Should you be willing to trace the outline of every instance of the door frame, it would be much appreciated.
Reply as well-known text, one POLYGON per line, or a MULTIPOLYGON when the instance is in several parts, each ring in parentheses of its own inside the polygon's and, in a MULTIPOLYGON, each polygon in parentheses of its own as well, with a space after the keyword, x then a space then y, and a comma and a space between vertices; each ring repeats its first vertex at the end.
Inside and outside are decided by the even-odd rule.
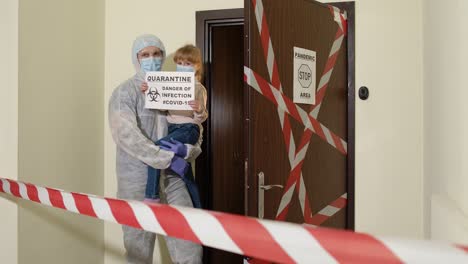
MULTIPOLYGON (((347 12, 348 20, 347 46, 348 76, 347 113, 347 148, 348 152, 347 159, 347 204, 346 208, 347 212, 346 229, 355 230, 355 1, 348 2, 335 2, 324 4, 319 2, 317 3, 325 6, 329 4, 337 7, 347 12)), ((211 63, 210 45, 211 41, 211 28, 218 26, 235 25, 244 24, 244 32, 248 32, 250 23, 249 9, 239 8, 235 9, 230 9, 203 11, 196 11, 196 45, 201 48, 204 68, 209 70, 211 63)), ((248 92, 244 94, 244 114, 245 126, 244 126, 246 138, 244 147, 245 167, 244 179, 246 184, 246 189, 244 193, 245 213, 247 216, 248 200, 247 188, 255 188, 258 186, 247 186, 249 174, 249 138, 250 125, 248 119, 250 112, 248 100, 251 89, 247 89, 248 92)), ((202 149, 205 154, 205 158, 196 163, 197 172, 200 171, 200 175, 204 175, 203 180, 200 184, 205 184, 208 188, 212 188, 210 182, 212 165, 210 161, 212 154, 207 150, 211 150, 209 133, 205 133, 209 128, 208 122, 204 134, 205 143, 202 149)), ((244 57, 244 62, 250 61, 250 51, 246 50, 244 57)), ((248 47, 249 42, 248 33, 244 37, 244 47, 248 47)), ((244 7, 250 5, 250 0, 244 0, 244 7)), ((209 71, 206 71, 205 80, 209 80, 209 71)), ((206 206, 211 206, 211 200, 207 199, 206 206)), ((210 84, 205 82, 208 92, 210 88, 210 84)), ((201 194, 206 198, 208 194, 201 194)), ((312 0, 305 1, 318 2, 312 0)))
MULTIPOLYGON (((236 9, 229 9, 202 11, 196 11, 196 45, 201 49, 204 71, 204 83, 208 93, 208 99, 211 100, 211 92, 212 86, 210 82, 210 72, 207 70, 211 68, 212 59, 211 48, 211 43, 212 31, 214 27, 234 25, 244 25, 244 8, 238 8, 236 9)), ((200 193, 204 206, 212 209, 212 198, 208 192, 201 191, 204 189, 212 190, 212 171, 213 167, 212 160, 213 155, 211 145, 211 122, 203 122, 204 129, 203 134, 204 144, 201 146, 203 154, 196 160, 196 175, 203 175, 203 177, 196 178, 198 185, 201 190, 200 193)), ((208 111, 211 112, 211 104, 208 100, 208 111)), ((244 192, 244 197, 246 196, 246 192, 244 192)), ((246 208, 245 203, 243 208, 246 208)))
POLYGON ((355 1, 350 1, 348 2, 334 2, 328 3, 346 11, 348 19, 347 45, 348 73, 348 140, 347 145, 348 149, 347 164, 347 191, 348 195, 347 200, 347 229, 355 231, 355 1))

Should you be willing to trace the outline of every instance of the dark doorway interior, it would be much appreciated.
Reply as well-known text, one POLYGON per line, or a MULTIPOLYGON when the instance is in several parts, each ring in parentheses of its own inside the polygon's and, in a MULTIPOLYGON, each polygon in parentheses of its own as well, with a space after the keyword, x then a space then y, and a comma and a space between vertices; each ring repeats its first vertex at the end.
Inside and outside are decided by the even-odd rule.
MULTIPOLYGON (((203 153, 197 161, 196 166, 196 173, 202 199, 203 207, 206 209, 244 215, 244 190, 245 186, 244 175, 244 164, 243 159, 244 155, 243 120, 244 100, 243 67, 244 63, 243 20, 243 9, 197 12, 197 45, 202 49, 205 65, 205 76, 204 81, 208 94, 209 119, 204 123, 204 142, 202 146, 203 153), (218 16, 223 20, 217 20, 218 16)), ((234 254, 209 248, 204 249, 204 263, 242 263, 242 257, 234 254)))
POLYGON ((243 172, 243 131, 242 127, 243 119, 243 46, 242 39, 243 25, 232 25, 230 26, 219 26, 212 29, 212 56, 213 60, 210 69, 210 89, 212 97, 210 110, 212 118, 210 120, 212 149, 212 190, 213 198, 210 209, 239 214, 243 214, 244 209, 243 194, 244 187, 243 172))

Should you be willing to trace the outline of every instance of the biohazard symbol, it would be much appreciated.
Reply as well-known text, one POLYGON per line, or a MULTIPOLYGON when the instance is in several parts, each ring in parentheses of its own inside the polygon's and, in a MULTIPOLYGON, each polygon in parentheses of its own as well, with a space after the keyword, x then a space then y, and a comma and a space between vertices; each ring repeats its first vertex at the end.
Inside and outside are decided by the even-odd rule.
POLYGON ((147 96, 149 97, 151 103, 152 102, 158 102, 161 97, 161 96, 158 91, 155 87, 151 87, 148 92, 147 96))

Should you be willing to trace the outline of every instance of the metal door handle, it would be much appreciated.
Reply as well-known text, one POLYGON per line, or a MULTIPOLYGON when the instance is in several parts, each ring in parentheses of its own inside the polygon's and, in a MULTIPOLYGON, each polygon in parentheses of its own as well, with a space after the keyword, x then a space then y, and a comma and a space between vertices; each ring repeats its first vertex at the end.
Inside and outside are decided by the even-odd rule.
POLYGON ((264 190, 269 190, 275 187, 282 188, 284 187, 281 185, 261 185, 260 188, 264 190))
POLYGON ((264 174, 265 173, 262 172, 258 173, 258 216, 260 219, 264 218, 264 192, 271 189, 275 187, 279 188, 283 188, 283 186, 281 185, 265 185, 264 182, 264 174))

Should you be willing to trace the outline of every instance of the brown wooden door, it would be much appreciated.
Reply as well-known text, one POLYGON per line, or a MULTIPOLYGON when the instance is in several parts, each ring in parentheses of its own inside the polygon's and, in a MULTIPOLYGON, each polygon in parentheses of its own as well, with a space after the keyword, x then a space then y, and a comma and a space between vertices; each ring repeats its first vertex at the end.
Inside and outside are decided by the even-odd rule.
POLYGON ((259 174, 263 174, 265 179, 264 185, 282 185, 283 188, 268 186, 264 192, 264 218, 339 228, 347 228, 346 195, 348 191, 347 182, 348 98, 346 28, 345 15, 326 5, 314 1, 296 0, 246 0, 245 5, 245 32, 247 32, 244 78, 246 82, 248 108, 246 118, 248 122, 248 142, 246 152, 246 159, 248 166, 248 215, 259 217, 259 174), (293 92, 295 46, 316 52, 316 70, 315 103, 311 105, 293 103, 293 92), (286 108, 292 115, 284 114, 286 108))

